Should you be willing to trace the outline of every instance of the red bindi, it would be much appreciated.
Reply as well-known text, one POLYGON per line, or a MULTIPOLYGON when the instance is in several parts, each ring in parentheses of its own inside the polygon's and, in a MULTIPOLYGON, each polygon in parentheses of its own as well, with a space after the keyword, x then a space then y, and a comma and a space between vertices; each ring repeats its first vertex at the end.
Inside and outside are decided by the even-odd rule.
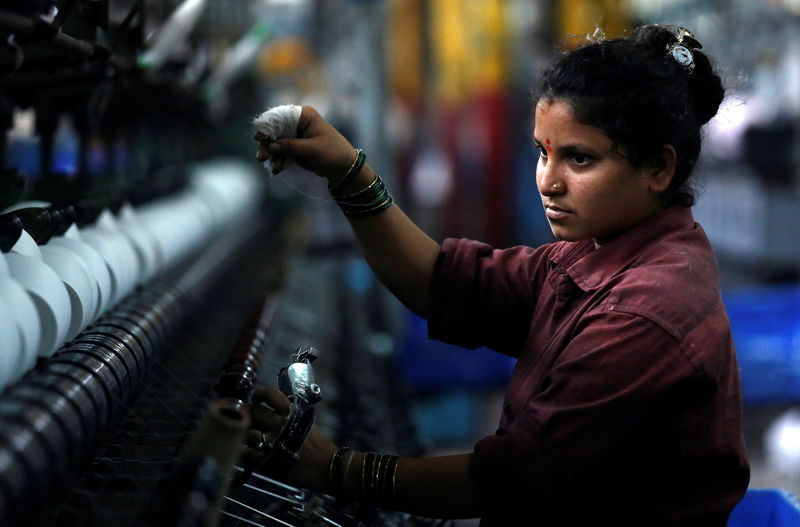
POLYGON ((548 153, 551 153, 552 151, 552 149, 550 145, 550 140, 548 139, 546 139, 546 149, 548 153))

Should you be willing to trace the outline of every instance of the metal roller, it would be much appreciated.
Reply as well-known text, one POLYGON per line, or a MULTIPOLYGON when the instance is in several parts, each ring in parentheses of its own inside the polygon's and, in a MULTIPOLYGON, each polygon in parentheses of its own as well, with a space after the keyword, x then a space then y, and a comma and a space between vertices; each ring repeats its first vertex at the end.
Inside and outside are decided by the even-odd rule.
POLYGON ((80 405, 81 416, 86 423, 87 431, 84 441, 92 447, 94 442, 106 429, 110 421, 108 399, 105 389, 96 376, 85 369, 75 367, 67 362, 48 364, 48 371, 43 373, 60 377, 49 382, 47 386, 79 401, 87 400, 91 402, 91 406, 84 404, 80 405))
POLYGON ((67 456, 61 456, 70 460, 70 466, 74 465, 75 460, 83 459, 90 454, 92 445, 86 442, 86 437, 94 437, 95 432, 92 428, 96 424, 87 418, 96 414, 96 405, 85 387, 72 381, 68 378, 49 372, 43 372, 30 382, 13 388, 6 396, 12 400, 18 400, 32 406, 47 410, 60 425, 64 431, 66 439, 66 448, 67 456))
POLYGON ((139 325, 143 328, 146 334, 150 335, 156 349, 160 347, 168 338, 168 329, 169 321, 164 315, 160 306, 155 306, 149 309, 141 303, 131 303, 121 304, 115 312, 117 316, 133 320, 137 320, 139 325))
POLYGON ((149 360, 155 349, 159 349, 160 342, 152 329, 150 322, 139 320, 124 313, 114 312, 103 317, 98 323, 98 325, 117 328, 129 336, 131 341, 136 342, 143 353, 144 363, 149 365, 149 360))
POLYGON ((50 363, 55 364, 63 364, 89 372, 102 387, 104 395, 104 401, 100 404, 104 404, 108 410, 109 420, 113 421, 118 414, 122 407, 122 398, 120 381, 118 377, 119 374, 111 370, 106 363, 95 357, 81 353, 65 351, 53 357, 50 363))
POLYGON ((69 436, 70 431, 55 417, 55 413, 43 408, 30 404, 24 400, 16 400, 12 398, 8 398, 0 403, 0 423, 17 422, 27 426, 41 437, 42 443, 50 455, 52 463, 51 468, 53 477, 61 478, 69 473, 72 456, 61 454, 65 451, 69 453, 70 449, 75 445, 69 436))
POLYGON ((35 503, 43 498, 40 486, 45 482, 52 480, 50 465, 55 462, 44 441, 36 432, 34 428, 22 423, 10 421, 4 422, 0 430, 0 451, 7 451, 11 453, 12 459, 7 468, 14 474, 9 482, 12 487, 11 491, 12 495, 18 498, 25 496, 28 503, 35 503))
POLYGON ((95 342, 103 344, 110 343, 123 355, 133 360, 133 364, 135 364, 136 374, 140 379, 145 375, 147 366, 145 351, 135 337, 120 328, 104 324, 92 327, 90 331, 79 336, 74 342, 77 343, 90 343, 95 342))
POLYGON ((24 426, 37 437, 42 447, 47 454, 48 464, 47 468, 48 476, 62 476, 67 473, 68 466, 65 457, 61 455, 67 444, 66 436, 51 413, 42 409, 11 400, 5 400, 0 405, 0 420, 3 424, 4 428, 13 422, 24 426))
POLYGON ((5 475, 0 482, 0 510, 3 514, 3 518, 9 521, 15 521, 20 514, 19 509, 24 508, 29 491, 32 484, 32 477, 27 467, 21 463, 18 454, 4 445, 0 450, 0 471, 5 475))
MULTIPOLYGON (((153 362, 197 301, 212 287, 216 278, 255 232, 254 225, 221 237, 191 263, 128 297, 18 383, 8 387, 0 397, 0 524, 12 524, 27 514, 37 512, 31 506, 43 498, 46 491, 59 489, 74 477, 74 471, 91 458, 100 439, 110 431, 135 398, 153 362)), ((157 424, 159 433, 182 436, 189 432, 188 424, 180 424, 164 415, 157 424)), ((144 472, 152 471, 152 466, 140 465, 144 472)), ((137 472, 137 467, 131 465, 125 468, 137 472)), ((196 410, 186 408, 187 416, 196 410)))
POLYGON ((103 363, 106 370, 112 374, 116 381, 118 386, 117 390, 119 395, 118 403, 122 409, 132 400, 135 392, 135 386, 141 379, 135 375, 136 371, 131 365, 135 365, 135 361, 130 356, 126 357, 112 349, 113 345, 105 341, 101 343, 97 342, 93 343, 81 342, 70 344, 57 357, 75 354, 92 357, 103 363))

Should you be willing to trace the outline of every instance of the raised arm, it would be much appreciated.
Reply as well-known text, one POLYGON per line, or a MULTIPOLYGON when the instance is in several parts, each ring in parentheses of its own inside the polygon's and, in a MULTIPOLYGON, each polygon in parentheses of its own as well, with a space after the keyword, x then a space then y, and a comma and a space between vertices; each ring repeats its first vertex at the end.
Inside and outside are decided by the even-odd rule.
MULTIPOLYGON (((382 283, 405 305, 420 316, 427 317, 428 291, 435 263, 440 250, 439 244, 429 237, 408 218, 396 204, 375 214, 348 218, 367 261, 382 283)), ((286 155, 294 158, 298 165, 328 180, 328 188, 335 188, 339 195, 351 194, 368 187, 375 177, 375 171, 365 163, 352 180, 336 188, 351 166, 357 154, 353 146, 311 107, 303 106, 296 139, 285 138, 270 142, 260 135, 256 135, 259 145, 257 158, 260 162, 272 158, 273 172, 277 174, 284 168, 286 155)))

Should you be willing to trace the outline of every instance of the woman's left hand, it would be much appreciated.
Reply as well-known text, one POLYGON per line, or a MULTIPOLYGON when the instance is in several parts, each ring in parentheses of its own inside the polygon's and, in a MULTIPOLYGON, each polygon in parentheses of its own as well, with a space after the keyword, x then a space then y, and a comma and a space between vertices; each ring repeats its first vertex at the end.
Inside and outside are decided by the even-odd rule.
MULTIPOLYGON (((252 421, 251 428, 247 433, 246 440, 245 462, 257 465, 264 460, 264 452, 256 447, 269 444, 280 434, 290 412, 290 400, 276 387, 257 387, 252 396, 251 417, 252 421)), ((286 483, 299 487, 324 492, 330 491, 329 470, 329 463, 332 456, 337 450, 336 445, 325 437, 313 425, 299 453, 299 459, 291 468, 284 479, 286 483)))

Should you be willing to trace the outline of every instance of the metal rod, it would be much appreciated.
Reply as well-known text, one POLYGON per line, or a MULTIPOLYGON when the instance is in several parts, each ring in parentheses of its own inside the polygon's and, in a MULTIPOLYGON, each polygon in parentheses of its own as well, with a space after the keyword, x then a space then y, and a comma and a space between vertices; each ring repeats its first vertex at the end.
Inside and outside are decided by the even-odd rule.
MULTIPOLYGON (((225 495, 225 499, 226 499, 250 511, 265 517, 280 524, 281 525, 289 527, 294 527, 293 525, 286 522, 257 509, 246 504, 233 499, 225 495)), ((224 513, 226 511, 220 511, 224 513)))
POLYGON ((219 512, 224 515, 257 527, 267 527, 267 526, 247 519, 223 510, 219 512))
POLYGON ((315 517, 316 516, 328 524, 337 527, 343 527, 341 524, 337 523, 323 515, 317 512, 314 512, 315 517))
POLYGON ((302 506, 303 504, 302 502, 274 493, 252 485, 247 483, 243 484, 244 488, 248 488, 260 493, 270 496, 294 505, 302 506))
MULTIPOLYGON (((252 476, 258 479, 268 482, 277 486, 293 492, 302 496, 303 492, 300 488, 293 487, 257 473, 253 473, 252 476)), ((237 466, 234 468, 239 471, 244 472, 244 468, 237 466)))

